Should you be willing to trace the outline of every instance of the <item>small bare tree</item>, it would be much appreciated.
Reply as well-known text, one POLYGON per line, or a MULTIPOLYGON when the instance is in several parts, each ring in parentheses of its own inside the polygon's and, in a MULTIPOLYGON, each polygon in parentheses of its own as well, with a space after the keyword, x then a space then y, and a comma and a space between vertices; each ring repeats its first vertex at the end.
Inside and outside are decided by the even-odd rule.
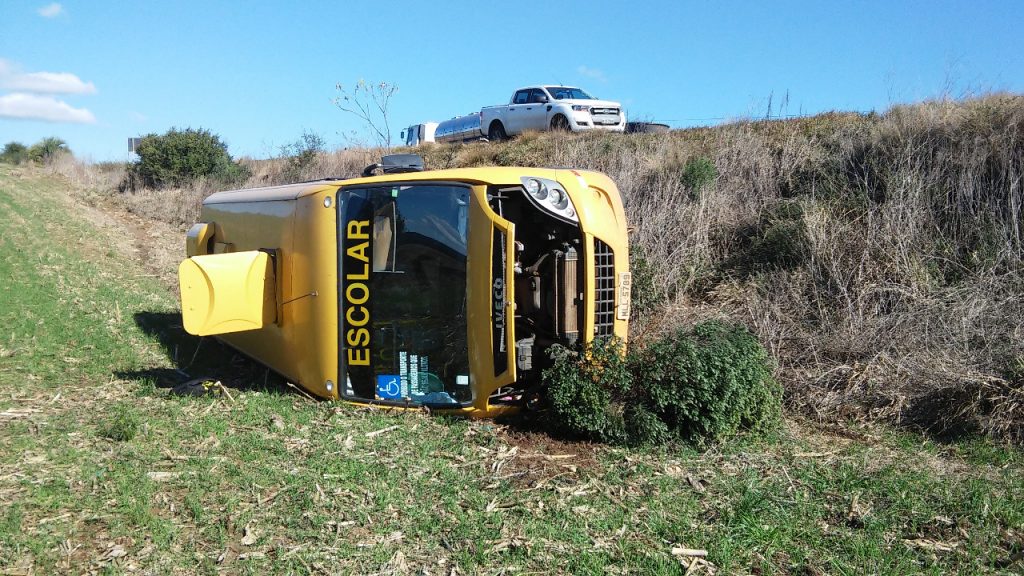
POLYGON ((335 85, 339 95, 332 99, 333 104, 343 111, 352 114, 361 120, 373 135, 378 145, 390 152, 391 148, 391 135, 389 123, 389 106, 391 98, 398 92, 398 86, 392 83, 384 82, 369 82, 359 79, 351 90, 340 83, 335 85))

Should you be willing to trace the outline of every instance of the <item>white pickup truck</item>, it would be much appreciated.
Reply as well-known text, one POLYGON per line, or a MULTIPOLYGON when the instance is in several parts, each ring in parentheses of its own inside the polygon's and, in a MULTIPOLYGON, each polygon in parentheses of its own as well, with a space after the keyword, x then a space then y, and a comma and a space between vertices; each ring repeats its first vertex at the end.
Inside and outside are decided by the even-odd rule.
POLYGON ((573 87, 547 85, 526 87, 515 91, 508 105, 484 107, 480 113, 480 131, 491 141, 501 140, 528 130, 561 130, 570 131, 600 130, 624 132, 626 124, 626 117, 619 103, 596 99, 581 89, 573 87))

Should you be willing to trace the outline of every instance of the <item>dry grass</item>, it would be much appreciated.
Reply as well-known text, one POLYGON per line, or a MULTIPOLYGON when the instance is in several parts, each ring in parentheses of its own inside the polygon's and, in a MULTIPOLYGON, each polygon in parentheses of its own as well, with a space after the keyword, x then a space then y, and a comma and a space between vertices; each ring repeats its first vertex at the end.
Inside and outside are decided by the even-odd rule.
POLYGON ((51 159, 43 168, 45 172, 64 177, 70 185, 71 191, 90 200, 109 197, 112 191, 116 191, 125 174, 125 165, 121 163, 111 163, 89 164, 78 161, 72 154, 61 154, 51 159))
MULTIPOLYGON (((650 293, 659 295, 634 321, 634 341, 711 316, 732 318, 751 326, 776 356, 790 406, 823 419, 846 418, 884 419, 946 432, 976 430, 1018 440, 1024 439, 1024 369, 1014 369, 1024 361, 1024 281, 1020 259, 1024 250, 1021 178, 1024 173, 1024 96, 998 94, 964 101, 939 101, 896 107, 881 115, 831 114, 790 121, 742 122, 657 135, 529 134, 502 144, 425 145, 416 149, 432 168, 495 165, 570 166, 604 171, 616 181, 626 201, 634 248, 651 265, 650 293), (713 165, 713 173, 694 178, 692 166, 713 165)), ((349 150, 323 154, 297 171, 286 159, 244 162, 252 171, 248 187, 325 177, 354 175, 378 158, 378 150, 349 150)), ((207 182, 188 189, 121 195, 118 201, 139 214, 184 226, 195 220, 200 200, 215 189, 207 182)))
MULTIPOLYGON (((790 404, 823 418, 858 417, 892 420, 944 432, 976 430, 1018 440, 1022 439, 1022 376, 1011 369, 1024 353, 1024 279, 1021 275, 1024 154, 1024 97, 996 95, 966 102, 935 102, 896 108, 881 116, 828 115, 794 121, 737 123, 718 128, 677 132, 668 137, 613 137, 597 135, 563 138, 538 135, 509 145, 522 147, 528 161, 543 156, 542 164, 580 166, 605 171, 617 181, 626 199, 634 244, 653 266, 655 288, 666 296, 660 307, 634 325, 638 336, 709 317, 729 316, 753 327, 778 358, 790 404), (696 158, 711 159, 718 172, 713 182, 698 190, 683 177, 686 165, 696 158)), ((505 163, 509 148, 479 147, 461 152, 465 164, 505 163)))
MULTIPOLYGON (((180 234, 152 237, 155 228, 173 232, 171 225, 81 205, 68 180, 0 166, 0 214, 7 226, 0 236, 0 324, 0 571, 4 574, 113 573, 590 574, 999 574, 1020 572, 1024 508, 1021 452, 981 438, 945 444, 875 425, 815 424, 792 418, 772 441, 738 438, 701 452, 676 443, 642 450, 559 441, 501 424, 397 414, 309 400, 262 377, 265 372, 212 341, 184 335, 174 297, 151 275, 155 245, 180 242, 180 234), (217 397, 177 397, 164 388, 201 373, 224 382, 217 397)), ((735 278, 662 304, 681 317, 734 313, 748 285, 735 278)))

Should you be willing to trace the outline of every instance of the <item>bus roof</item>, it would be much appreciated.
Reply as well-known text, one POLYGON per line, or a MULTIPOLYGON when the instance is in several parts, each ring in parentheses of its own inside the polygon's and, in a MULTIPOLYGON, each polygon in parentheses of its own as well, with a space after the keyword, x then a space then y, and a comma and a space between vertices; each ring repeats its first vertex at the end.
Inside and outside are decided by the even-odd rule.
MULTIPOLYGON (((204 204, 277 201, 293 200, 343 186, 370 185, 388 182, 449 181, 499 185, 518 185, 522 176, 531 176, 556 180, 567 177, 574 177, 573 173, 587 176, 588 180, 599 173, 582 170, 516 167, 477 167, 385 174, 367 177, 326 179, 277 186, 226 191, 215 193, 204 200, 204 204)), ((600 179, 608 178, 600 175, 600 179)))

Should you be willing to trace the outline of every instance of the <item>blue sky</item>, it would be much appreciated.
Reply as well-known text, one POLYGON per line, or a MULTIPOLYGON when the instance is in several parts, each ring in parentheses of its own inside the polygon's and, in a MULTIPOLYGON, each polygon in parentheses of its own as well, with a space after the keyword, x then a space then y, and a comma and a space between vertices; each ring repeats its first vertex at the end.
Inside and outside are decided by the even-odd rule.
POLYGON ((395 138, 403 125, 447 118, 506 101, 515 87, 536 83, 580 85, 600 97, 621 101, 631 117, 664 122, 678 127, 717 123, 725 119, 765 115, 770 98, 777 113, 813 113, 830 110, 886 110, 890 105, 950 94, 998 90, 1024 92, 1024 1, 822 2, 545 1, 541 2, 265 2, 64 0, 60 2, 3 0, 0 10, 0 144, 13 140, 29 144, 50 135, 65 139, 78 156, 96 161, 125 159, 126 138, 176 127, 206 128, 221 136, 234 156, 268 157, 309 130, 320 134, 331 148, 348 145, 352 131, 365 132, 359 121, 332 106, 336 83, 351 85, 358 79, 389 81, 400 86, 390 112, 395 138))

